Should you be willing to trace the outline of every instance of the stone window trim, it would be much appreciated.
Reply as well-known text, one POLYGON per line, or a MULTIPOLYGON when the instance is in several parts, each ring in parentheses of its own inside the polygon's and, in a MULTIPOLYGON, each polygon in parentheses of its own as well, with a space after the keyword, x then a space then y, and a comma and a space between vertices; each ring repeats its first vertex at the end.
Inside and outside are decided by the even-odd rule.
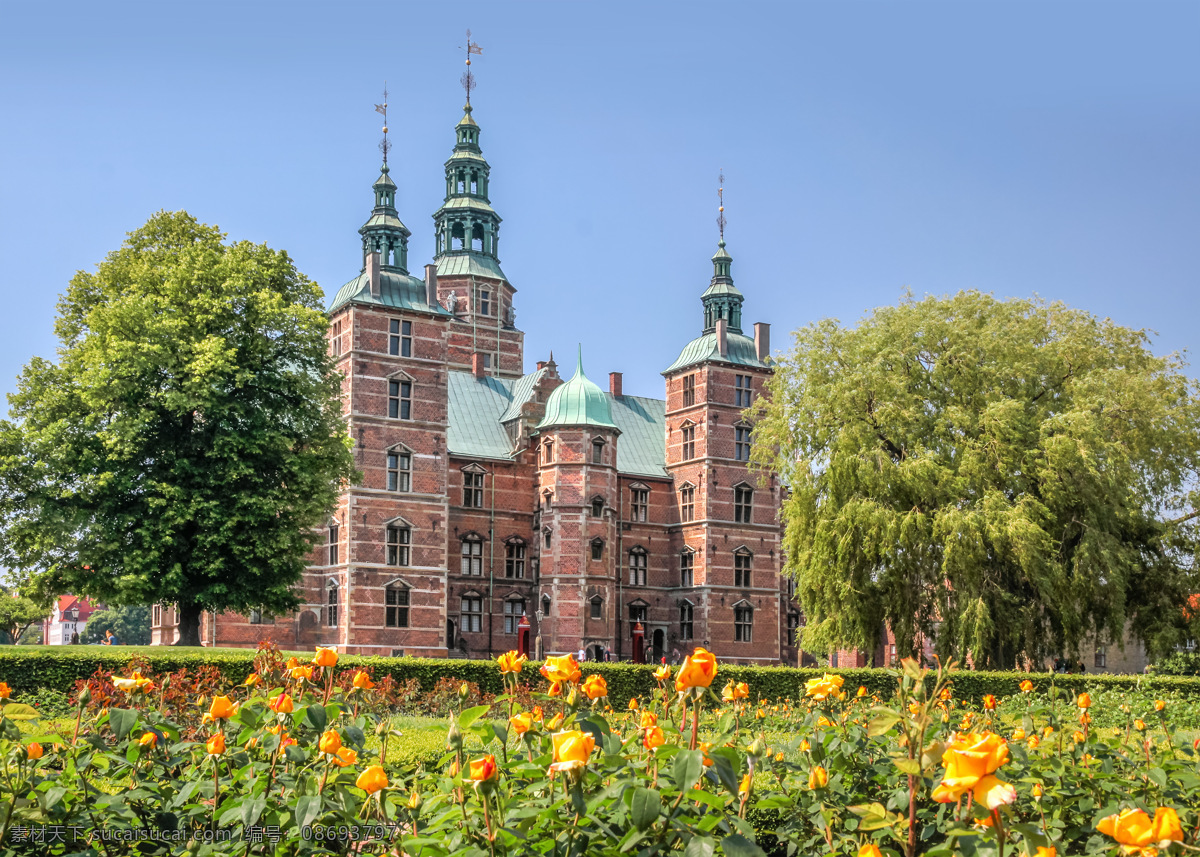
POLYGON ((385 449, 386 481, 386 490, 399 493, 411 493, 412 479, 412 464, 414 455, 413 450, 401 443, 397 443, 385 449))
POLYGON ((470 508, 484 508, 484 489, 485 479, 489 471, 477 463, 470 463, 460 468, 463 480, 462 499, 462 506, 470 508))
POLYGON ((645 631, 648 620, 648 613, 649 603, 639 598, 627 604, 630 627, 630 633, 632 633, 635 623, 641 622, 645 631))
POLYGON ((391 373, 387 378, 387 396, 388 406, 387 415, 389 419, 396 419, 408 421, 412 420, 412 403, 415 380, 403 371, 391 373))
POLYGON ((753 560, 753 551, 743 545, 734 549, 733 553, 734 557, 735 579, 734 584, 735 588, 746 589, 751 588, 753 560))
POLYGON ((695 485, 690 482, 685 482, 679 486, 680 518, 681 522, 686 523, 693 522, 695 518, 695 485))
POLYGON ((326 579, 325 588, 325 598, 326 626, 332 628, 338 627, 339 617, 340 583, 336 578, 331 577, 326 579))
POLYGON ((748 408, 752 403, 753 390, 752 385, 752 375, 735 374, 735 406, 739 408, 748 408))
POLYGON ((629 586, 647 586, 648 552, 642 545, 635 545, 628 551, 629 579, 629 586))
POLYGON ((545 527, 542 531, 544 549, 549 550, 552 544, 552 536, 553 530, 549 527, 545 527))
POLYGON ((694 562, 697 551, 689 546, 685 545, 679 554, 680 562, 680 587, 694 588, 694 562))
POLYGON ((594 595, 589 602, 590 609, 589 616, 591 620, 603 620, 603 607, 604 599, 599 595, 594 595))
POLYGON ((398 577, 384 583, 385 627, 402 628, 409 628, 409 611, 411 607, 411 594, 413 587, 404 579, 398 577))
POLYGON ((590 556, 592 561, 599 561, 603 559, 604 541, 602 538, 596 537, 591 540, 590 545, 590 556))
POLYGON ((393 318, 389 320, 388 354, 393 356, 412 357, 412 321, 393 318))
POLYGON ((527 566, 528 547, 527 543, 523 538, 513 535, 505 539, 505 577, 509 579, 525 579, 527 566))
POLYGON ((686 420, 678 426, 681 434, 681 460, 686 461, 691 460, 695 458, 695 437, 696 423, 690 420, 686 420))
POLYGON ((606 441, 602 436, 594 436, 591 441, 591 456, 590 463, 594 465, 604 465, 606 441))
POLYGON ((484 536, 474 531, 470 531, 460 535, 460 574, 464 576, 483 577, 483 554, 484 536))
POLYGON ((515 636, 518 632, 518 625, 521 618, 526 615, 526 602, 524 597, 514 593, 504 598, 504 634, 515 636))
MULTIPOLYGON (((248 616, 249 625, 275 625, 275 617, 266 615, 259 609, 250 609, 248 616)), ((160 621, 154 623, 160 625, 160 621)))
POLYGON ((543 464, 550 464, 554 463, 554 441, 551 439, 547 439, 541 444, 542 454, 542 460, 543 464))
POLYGON ((734 642, 744 642, 748 643, 753 641, 753 620, 754 608, 750 601, 744 599, 733 604, 735 636, 734 634, 734 642))
POLYGON ((751 438, 753 427, 744 421, 740 421, 734 424, 735 444, 735 460, 741 462, 748 462, 750 458, 751 438))
POLYGON ((340 523, 337 519, 332 519, 327 523, 328 531, 327 545, 328 553, 327 558, 329 566, 335 566, 340 564, 340 523))
POLYGON ((481 593, 472 590, 468 590, 461 593, 460 598, 460 632, 469 633, 480 633, 482 629, 483 605, 484 598, 481 593))
POLYGON ((602 517, 605 506, 605 501, 603 496, 597 495, 590 500, 590 513, 592 517, 602 517))
POLYGON ((413 526, 405 519, 398 517, 385 522, 385 565, 400 567, 408 567, 411 563, 411 554, 413 526))
POLYGON ((649 495, 650 491, 649 486, 641 482, 634 482, 629 485, 631 500, 629 521, 641 523, 648 520, 649 495))
POLYGON ((733 485, 734 501, 734 523, 752 523, 753 517, 753 498, 754 490, 752 486, 744 481, 733 485))
POLYGON ((680 610, 680 641, 691 641, 694 637, 694 603, 688 599, 684 598, 678 602, 680 610))
POLYGON ((695 382, 696 378, 695 373, 691 373, 682 377, 682 395, 683 407, 690 407, 696 404, 695 389, 695 382))

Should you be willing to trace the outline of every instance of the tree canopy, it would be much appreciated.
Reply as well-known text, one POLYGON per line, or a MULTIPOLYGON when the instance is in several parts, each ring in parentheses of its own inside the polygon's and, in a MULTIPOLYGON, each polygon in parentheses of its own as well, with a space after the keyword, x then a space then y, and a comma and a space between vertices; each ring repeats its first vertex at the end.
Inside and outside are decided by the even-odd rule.
POLYGON ((1197 474, 1200 469, 1200 395, 1179 356, 1155 357, 1147 334, 1057 303, 998 299, 974 291, 876 309, 851 330, 827 319, 796 331, 794 348, 777 363, 769 396, 756 403, 754 463, 780 473, 791 492, 784 505, 786 572, 793 577, 806 615, 803 645, 817 652, 840 646, 874 649, 886 627, 893 629, 899 653, 916 652, 929 640, 941 656, 970 657, 977 666, 1007 667, 1079 649, 1088 642, 1123 641, 1127 629, 1157 652, 1171 647, 1184 630, 1187 595, 1200 591, 1196 573, 1197 474))
POLYGON ((94 611, 89 617, 86 625, 80 637, 80 642, 86 644, 102 644, 106 639, 106 630, 112 630, 122 645, 149 645, 151 641, 151 611, 149 607, 141 606, 114 606, 107 609, 94 611))
POLYGON ((295 591, 317 528, 332 509, 341 483, 354 473, 339 397, 340 379, 327 352, 321 290, 296 270, 287 254, 247 242, 223 244, 223 234, 186 214, 159 212, 92 272, 78 272, 59 301, 55 328, 60 343, 56 362, 35 357, 25 368, 10 402, 10 421, 0 422, 0 561, 33 574, 39 591, 68 592, 119 604, 175 603, 179 607, 182 644, 198 644, 198 619, 202 610, 285 612, 299 603, 295 591))

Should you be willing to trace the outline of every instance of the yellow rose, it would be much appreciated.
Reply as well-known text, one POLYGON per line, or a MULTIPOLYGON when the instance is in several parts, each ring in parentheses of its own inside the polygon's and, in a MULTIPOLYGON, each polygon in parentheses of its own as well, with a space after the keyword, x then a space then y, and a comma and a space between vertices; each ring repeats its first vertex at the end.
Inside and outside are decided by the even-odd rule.
POLYGON ((342 748, 342 742, 338 733, 333 730, 327 730, 321 737, 319 741, 319 751, 327 755, 336 755, 338 751, 342 748))
POLYGON ((1140 719, 1135 719, 1133 723, 1134 727, 1139 731, 1145 731, 1147 727, 1144 721, 1140 719))
POLYGON ((717 660, 714 654, 701 647, 697 647, 692 655, 687 656, 676 678, 676 690, 682 692, 694 687, 709 688, 717 672, 717 660))
POLYGON ((860 847, 857 853, 857 857, 882 857, 882 853, 878 847, 873 843, 869 843, 860 847))
POLYGON ((375 688, 375 684, 367 673, 363 671, 359 671, 355 673, 353 680, 353 687, 362 690, 367 690, 375 688))
POLYGON ((831 696, 837 696, 845 680, 840 676, 826 673, 823 677, 811 679, 806 682, 806 696, 819 700, 823 700, 831 696))
POLYGON ((210 739, 206 744, 207 754, 216 756, 224 754, 226 749, 224 734, 217 734, 210 739))
POLYGON ((1057 857, 1057 852, 1055 847, 1038 846, 1033 856, 1034 857, 1057 857))
POLYGON ((228 719, 236 714, 237 707, 229 697, 215 697, 212 702, 208 713, 211 720, 217 720, 228 719))
POLYGON ((548 656, 540 671, 543 676, 553 683, 578 683, 582 676, 582 672, 573 655, 569 654, 563 656, 548 656))
POLYGON ((325 667, 335 667, 338 661, 338 654, 333 648, 321 647, 317 647, 313 662, 316 666, 325 667))
POLYGON ((1023 740, 1026 736, 1025 730, 1019 728, 1014 730, 1011 740, 1015 741, 1019 741, 1023 740))
POLYGON ((494 755, 488 754, 477 760, 470 761, 468 778, 476 783, 489 781, 498 778, 498 767, 494 755))
POLYGON ((650 712, 643 712, 640 719, 640 729, 649 729, 657 726, 658 722, 657 714, 650 712))
POLYGON ((608 695, 606 681, 602 676, 596 675, 591 675, 583 682, 582 689, 584 693, 591 701, 608 695))
POLYGON ((383 789, 388 787, 389 783, 386 773, 382 767, 378 765, 374 765, 369 767, 360 774, 356 781, 356 786, 369 794, 373 794, 383 789))
POLYGON ((1024 680, 1020 683, 1019 687, 1022 693, 1031 693, 1034 689, 1033 683, 1029 680, 1024 680))
POLYGON ((637 697, 630 699, 627 706, 628 710, 633 711, 637 711, 639 707, 639 703, 637 697))
POLYGON ((43 747, 38 743, 34 742, 27 745, 26 750, 29 759, 40 759, 43 755, 43 747))
POLYGON ((243 686, 254 687, 260 683, 261 677, 256 673, 251 673, 245 681, 243 686))
POLYGON ((1156 700, 1154 703, 1154 707, 1156 712, 1161 712, 1165 709, 1166 705, 1165 701, 1161 700, 1156 700))
POLYGON ((654 677, 659 683, 669 681, 671 677, 671 669, 664 665, 656 669, 654 673, 654 677))
POLYGON ((287 693, 282 693, 270 701, 269 707, 278 713, 288 714, 292 712, 294 708, 293 699, 287 693))
POLYGON ((510 723, 511 727, 518 736, 522 736, 532 728, 534 723, 533 715, 527 712, 523 712, 510 717, 510 723))
POLYGON ((505 674, 511 673, 515 674, 521 672, 523 665, 528 659, 525 655, 521 654, 514 650, 501 654, 497 659, 501 672, 505 674))
POLYGON ((550 767, 550 771, 564 771, 571 770, 585 766, 595 746, 595 739, 590 733, 586 733, 576 730, 553 733, 552 737, 553 755, 553 761, 550 767))
POLYGON ((999 736, 989 732, 958 735, 942 756, 945 772, 942 782, 935 789, 932 796, 938 802, 956 802, 967 790, 973 793, 975 801, 991 810, 1016 801, 1015 787, 998 779, 992 774, 1009 760, 1007 743, 999 736))
POLYGON ((739 784, 739 794, 748 795, 752 786, 752 778, 750 774, 745 774, 739 784))
POLYGON ((815 766, 810 772, 808 779, 808 788, 811 790, 825 788, 828 783, 828 774, 826 770, 823 766, 815 766))
POLYGON ((11 690, 6 682, 0 682, 0 699, 6 699, 10 698, 11 694, 11 690))
MULTIPOLYGON (((868 696, 868 689, 864 686, 860 686, 857 691, 856 695, 859 699, 868 696)), ((878 851, 877 847, 875 851, 878 851)), ((874 847, 873 845, 869 847, 874 847)))
POLYGON ((138 742, 140 746, 147 746, 151 748, 155 747, 158 741, 158 735, 152 732, 145 732, 138 742))
POLYGON ((646 749, 653 750, 665 743, 665 736, 662 729, 656 725, 646 730, 643 743, 646 749))
POLYGON ((347 747, 341 747, 337 752, 332 762, 340 767, 346 767, 357 763, 357 752, 347 747))
POLYGON ((1125 848, 1126 853, 1154 853, 1152 845, 1161 841, 1183 841, 1183 834, 1176 811, 1169 807, 1161 807, 1157 809, 1153 821, 1142 809, 1126 809, 1118 815, 1111 815, 1104 818, 1096 825, 1098 830, 1114 839, 1125 848))
POLYGON ((1086 709, 1091 706, 1092 702, 1089 694, 1085 692, 1081 694, 1077 697, 1077 706, 1082 709, 1086 709))

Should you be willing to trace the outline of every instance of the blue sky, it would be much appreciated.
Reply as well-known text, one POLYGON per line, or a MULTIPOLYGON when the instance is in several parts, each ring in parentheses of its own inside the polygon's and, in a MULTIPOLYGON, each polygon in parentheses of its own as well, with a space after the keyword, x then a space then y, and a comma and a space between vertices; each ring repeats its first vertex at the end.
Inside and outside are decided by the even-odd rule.
POLYGON ((503 219, 500 258, 514 285, 528 368, 552 349, 562 360, 581 341, 591 377, 623 370, 626 393, 662 397, 661 371, 701 328, 700 294, 708 284, 716 238, 716 175, 724 168, 732 274, 746 297, 746 322, 771 321, 775 348, 786 347, 789 331, 828 315, 852 324, 872 307, 897 302, 906 286, 919 295, 977 288, 1003 296, 1041 295, 1157 333, 1155 351, 1197 350, 1200 314, 1200 3, 897 3, 293 3, 8 3, 0 42, 0 281, 0 392, 11 392, 19 369, 34 354, 52 356, 54 303, 75 270, 91 268, 157 209, 184 209, 230 234, 283 249, 331 296, 360 266, 358 228, 368 215, 378 164, 379 117, 372 109, 386 80, 391 91, 392 175, 399 184, 398 209, 411 230, 410 265, 418 272, 433 254, 432 220, 463 99, 459 84, 466 27, 483 48, 473 102, 492 172, 491 199, 503 219))

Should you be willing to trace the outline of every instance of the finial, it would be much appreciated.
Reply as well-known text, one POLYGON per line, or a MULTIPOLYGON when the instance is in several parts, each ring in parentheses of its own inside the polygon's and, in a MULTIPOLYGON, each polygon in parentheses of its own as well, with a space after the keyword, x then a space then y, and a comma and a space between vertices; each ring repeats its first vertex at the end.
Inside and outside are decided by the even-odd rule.
POLYGON ((467 113, 470 109, 470 96, 471 92, 475 87, 475 80, 470 67, 472 54, 481 55, 482 53, 481 49, 477 43, 471 41, 471 32, 468 28, 466 32, 466 45, 463 49, 466 54, 466 63, 467 69, 460 81, 466 93, 466 97, 467 113))
POLYGON ((724 215, 723 194, 723 184, 725 180, 722 169, 719 173, 719 186, 718 190, 719 204, 719 214, 716 222, 719 228, 721 246, 724 246, 724 229, 726 224, 726 220, 724 215))
POLYGON ((387 139, 388 129, 387 121, 388 93, 385 80, 385 86, 383 92, 383 103, 374 105, 376 111, 384 116, 384 123, 382 128, 383 138, 379 146, 383 154, 383 171, 387 173, 387 156, 392 144, 387 139))
POLYGON ((582 364, 582 347, 581 343, 578 343, 577 367, 576 374, 582 376, 584 375, 584 372, 582 364))

